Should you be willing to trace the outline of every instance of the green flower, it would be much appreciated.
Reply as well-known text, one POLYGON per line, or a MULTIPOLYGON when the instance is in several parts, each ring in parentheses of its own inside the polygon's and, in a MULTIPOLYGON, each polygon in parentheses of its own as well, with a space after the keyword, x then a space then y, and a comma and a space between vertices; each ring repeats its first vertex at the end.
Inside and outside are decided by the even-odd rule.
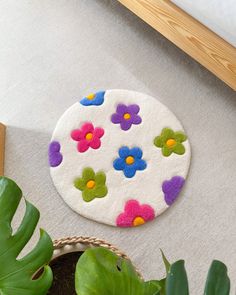
POLYGON ((100 171, 95 174, 94 170, 91 168, 84 168, 81 178, 76 178, 74 182, 74 186, 81 191, 82 191, 82 196, 84 201, 89 202, 96 198, 101 198, 106 196, 108 192, 107 187, 105 184, 106 180, 106 176, 104 172, 100 171))
POLYGON ((162 131, 160 136, 158 136, 154 139, 154 143, 156 147, 162 148, 162 154, 167 157, 171 155, 173 153, 175 153, 179 155, 183 155, 185 152, 185 148, 182 142, 186 141, 187 137, 184 133, 180 131, 176 132, 169 128, 164 128, 162 131))

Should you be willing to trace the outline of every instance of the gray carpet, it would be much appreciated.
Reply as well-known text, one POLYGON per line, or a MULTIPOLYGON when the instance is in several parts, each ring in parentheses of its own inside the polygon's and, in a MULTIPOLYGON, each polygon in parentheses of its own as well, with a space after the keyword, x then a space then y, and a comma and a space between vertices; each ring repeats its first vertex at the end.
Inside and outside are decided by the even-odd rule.
MULTIPOLYGON (((1 43, 0 58, 0 120, 8 125, 6 153, 6 175, 16 180, 24 191, 26 197, 41 209, 41 225, 55 238, 72 235, 85 235, 101 237, 115 244, 128 254, 147 279, 159 277, 164 274, 159 248, 163 249, 171 262, 184 257, 189 277, 191 294, 202 294, 203 286, 209 265, 214 257, 223 261, 228 265, 232 280, 236 279, 236 232, 235 228, 236 220, 236 93, 163 37, 115 1, 95 0, 49 0, 32 1, 24 0, 14 1, 2 0, 0 4, 1 17, 0 36, 1 43), (151 223, 136 229, 119 229, 95 223, 77 215, 69 209, 58 195, 50 179, 47 161, 47 148, 51 134, 58 119, 64 111, 79 98, 88 92, 111 88, 125 88, 144 92, 156 97, 174 111, 183 124, 189 136, 192 147, 192 163, 189 177, 181 197, 170 210, 151 223)), ((18 222, 23 213, 23 208, 15 221, 18 222)))

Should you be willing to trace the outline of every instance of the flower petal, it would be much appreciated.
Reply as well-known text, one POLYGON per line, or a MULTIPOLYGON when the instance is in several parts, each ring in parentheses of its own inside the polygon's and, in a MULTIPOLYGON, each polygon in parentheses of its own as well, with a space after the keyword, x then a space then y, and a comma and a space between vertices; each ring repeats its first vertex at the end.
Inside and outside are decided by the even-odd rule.
POLYGON ((71 138, 76 141, 80 141, 80 140, 84 139, 84 131, 83 133, 80 129, 76 129, 72 131, 71 134, 71 138))
POLYGON ((49 163, 50 167, 56 167, 60 165, 63 159, 63 157, 61 153, 59 152, 56 152, 49 154, 49 163))
POLYGON ((137 159, 141 159, 143 154, 142 150, 138 147, 133 147, 135 148, 130 149, 130 151, 129 155, 132 156, 137 159))
POLYGON ((50 143, 48 150, 48 158, 50 167, 56 167, 60 165, 63 159, 62 153, 60 151, 61 147, 59 142, 58 141, 54 141, 50 143))
POLYGON ((128 202, 127 200, 125 207, 125 211, 126 215, 127 215, 131 216, 132 220, 140 214, 140 205, 138 201, 136 200, 129 200, 128 202))
POLYGON ((125 120, 125 119, 120 122, 121 129, 125 131, 129 130, 132 125, 132 120, 125 120))
POLYGON ((164 128, 162 131, 161 136, 163 140, 163 142, 165 142, 169 139, 174 138, 175 134, 173 130, 170 128, 164 128))
POLYGON ((115 160, 114 159, 113 166, 115 170, 123 170, 124 170, 124 169, 126 165, 124 159, 118 158, 115 160))
POLYGON ((58 141, 55 141, 51 142, 48 149, 48 153, 51 154, 57 152, 61 151, 60 150, 60 143, 58 141))
POLYGON ((128 107, 128 113, 134 114, 138 114, 139 110, 140 112, 140 107, 138 105, 134 104, 130 105, 128 107))
POLYGON ((173 148, 173 152, 179 155, 183 155, 185 152, 185 148, 183 144, 181 143, 177 143, 173 148))
POLYGON ((164 194, 164 198, 168 206, 172 205, 177 198, 185 182, 184 178, 180 176, 174 176, 169 180, 165 180, 162 185, 162 190, 164 194))
POLYGON ((126 105, 122 104, 118 104, 116 111, 119 115, 123 116, 124 114, 128 112, 128 107, 126 105))
POLYGON ((162 137, 161 136, 157 136, 154 140, 154 145, 160 148, 163 147, 164 143, 162 137))
POLYGON ((141 159, 137 159, 134 164, 136 170, 142 170, 146 169, 147 165, 146 161, 145 161, 141 159))
POLYGON ((93 134, 95 136, 99 138, 101 138, 104 134, 104 129, 102 128, 98 127, 94 129, 93 134))
POLYGON ((142 121, 141 117, 135 114, 133 115, 132 116, 132 123, 136 125, 141 123, 142 121))
POLYGON ((86 185, 86 181, 82 178, 76 178, 74 181, 74 186, 78 189, 82 191, 85 189, 86 185))
POLYGON ((84 167, 82 174, 83 179, 87 182, 89 180, 94 180, 95 178, 95 173, 93 169, 89 167, 85 168, 84 167))
POLYGON ((128 156, 130 155, 130 149, 126 146, 124 146, 120 148, 119 151, 119 156, 124 159, 128 156))
POLYGON ((167 157, 171 155, 172 153, 172 149, 169 148, 165 146, 163 146, 162 149, 162 154, 167 157))
POLYGON ((95 98, 94 97, 93 104, 95 105, 99 105, 103 104, 104 100, 105 91, 99 91, 98 93, 97 91, 95 98))
POLYGON ((140 216, 144 218, 145 221, 150 221, 154 219, 155 218, 155 214, 154 209, 150 206, 146 204, 142 205, 141 205, 140 209, 141 213, 140 216))
POLYGON ((102 185, 95 188, 95 194, 97 198, 101 198, 106 196, 108 192, 106 185, 102 185))
POLYGON ((122 213, 117 217, 116 222, 117 226, 122 227, 132 227, 133 225, 133 219, 132 217, 125 214, 126 213, 122 213))
POLYGON ((92 100, 90 100, 85 97, 84 98, 80 100, 80 103, 85 106, 93 105, 92 104, 92 100))
POLYGON ((78 151, 82 153, 88 150, 89 146, 89 142, 85 139, 84 139, 80 141, 79 140, 77 147, 78 151))
POLYGON ((93 189, 89 189, 85 188, 85 189, 82 193, 83 200, 87 202, 88 202, 92 201, 95 197, 95 190, 93 189))
POLYGON ((98 149, 101 145, 101 139, 100 141, 99 137, 94 136, 92 140, 89 142, 89 146, 94 149, 98 149))
POLYGON ((104 185, 106 181, 106 176, 104 172, 100 171, 96 173, 95 178, 96 185, 104 185))
POLYGON ((187 137, 183 132, 179 131, 177 132, 175 132, 175 137, 174 137, 176 141, 180 142, 181 143, 185 141, 186 141, 187 137))
POLYGON ((120 123, 123 119, 123 118, 120 114, 114 113, 111 117, 111 119, 112 123, 116 124, 120 123))
POLYGON ((90 122, 88 122, 84 124, 83 125, 81 128, 81 129, 84 133, 86 136, 86 134, 94 131, 94 127, 92 123, 90 122))
POLYGON ((123 171, 124 171, 124 175, 128 178, 131 178, 136 174, 136 170, 134 165, 130 165, 128 166, 129 165, 125 166, 125 167, 123 171))

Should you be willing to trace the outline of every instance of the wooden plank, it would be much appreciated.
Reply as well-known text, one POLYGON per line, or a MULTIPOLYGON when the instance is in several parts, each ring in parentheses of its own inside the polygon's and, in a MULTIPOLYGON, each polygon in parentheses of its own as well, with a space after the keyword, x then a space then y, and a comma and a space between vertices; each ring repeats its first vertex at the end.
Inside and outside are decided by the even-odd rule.
POLYGON ((3 176, 4 174, 4 165, 5 149, 5 134, 6 128, 1 122, 0 125, 0 176, 3 176))
POLYGON ((236 91, 236 48, 231 45, 209 29, 185 12, 170 1, 166 0, 118 0, 124 5, 167 38, 217 76, 236 91))

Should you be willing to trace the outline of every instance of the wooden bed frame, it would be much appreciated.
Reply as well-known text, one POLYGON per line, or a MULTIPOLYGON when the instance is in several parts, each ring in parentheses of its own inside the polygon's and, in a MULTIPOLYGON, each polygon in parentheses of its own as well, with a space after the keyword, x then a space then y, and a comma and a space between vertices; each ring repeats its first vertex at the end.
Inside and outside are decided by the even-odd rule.
POLYGON ((205 26, 168 0, 117 0, 163 35, 213 73, 236 91, 236 48, 224 40, 205 26))

